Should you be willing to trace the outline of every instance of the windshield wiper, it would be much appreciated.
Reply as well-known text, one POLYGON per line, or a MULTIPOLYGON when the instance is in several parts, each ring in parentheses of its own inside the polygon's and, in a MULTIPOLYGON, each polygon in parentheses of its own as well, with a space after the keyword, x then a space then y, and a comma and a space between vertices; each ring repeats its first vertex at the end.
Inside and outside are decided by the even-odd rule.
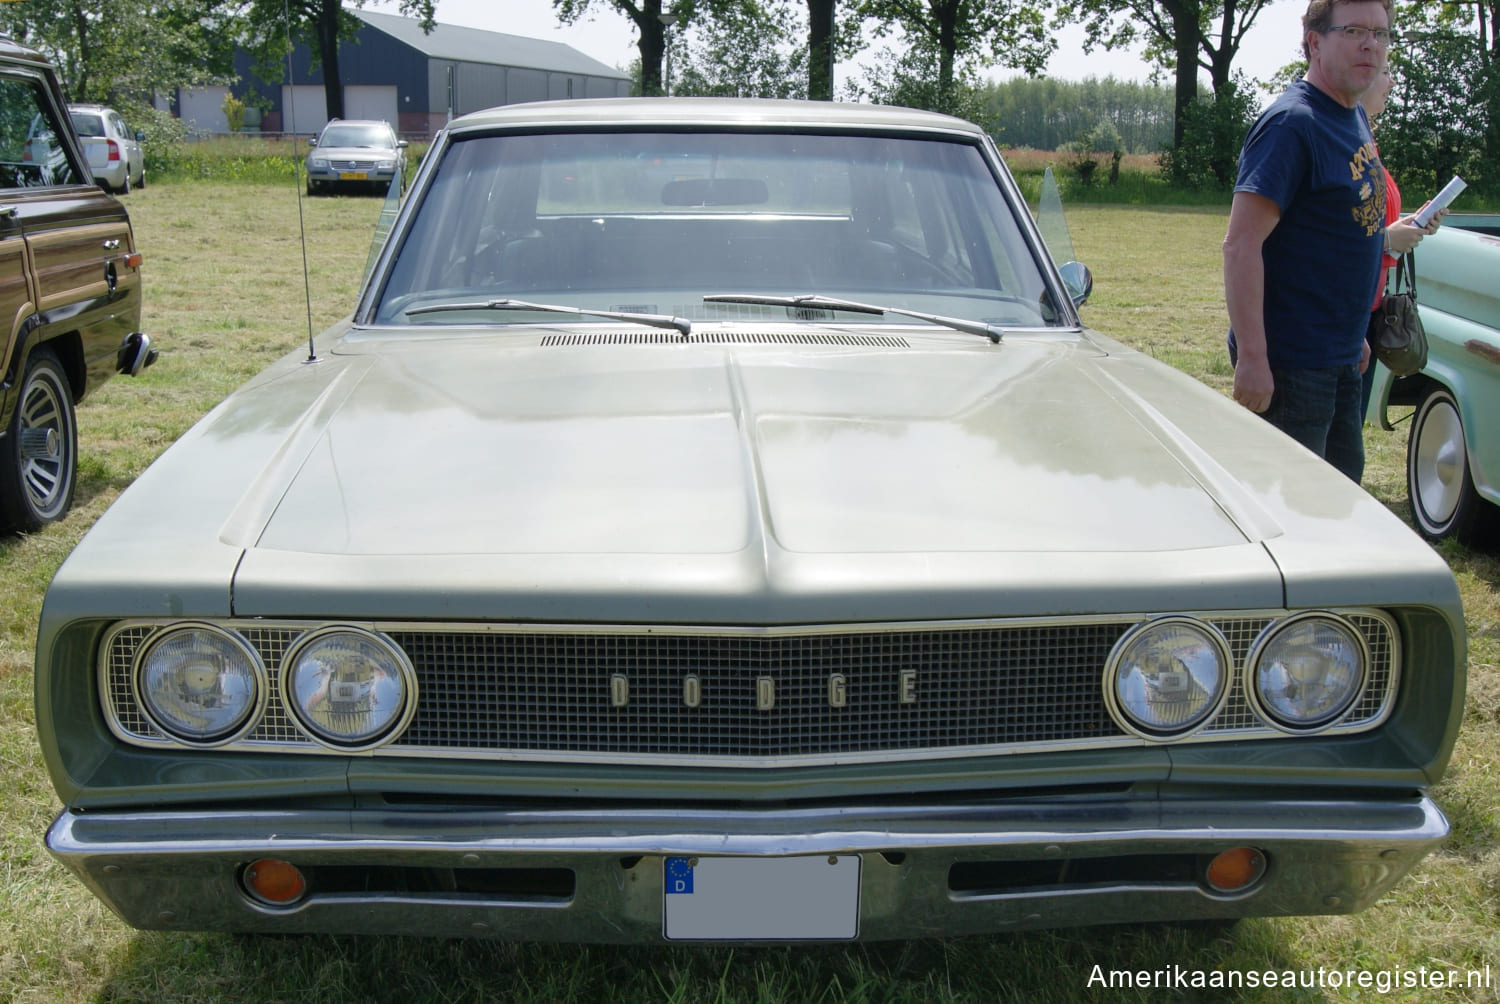
POLYGON ((531 311, 606 318, 660 328, 677 330, 685 337, 691 334, 691 322, 684 318, 666 315, 588 309, 561 305, 541 304, 512 299, 492 299, 485 301, 450 303, 414 307, 404 311, 405 316, 448 311, 479 310, 514 311, 531 311))
POLYGON ((1003 329, 987 323, 893 307, 878 306, 813 294, 793 296, 779 296, 748 294, 713 294, 703 297, 704 303, 720 303, 777 306, 792 308, 825 309, 878 315, 891 314, 913 318, 967 333, 988 337, 992 343, 1000 343, 1004 333, 1003 329))

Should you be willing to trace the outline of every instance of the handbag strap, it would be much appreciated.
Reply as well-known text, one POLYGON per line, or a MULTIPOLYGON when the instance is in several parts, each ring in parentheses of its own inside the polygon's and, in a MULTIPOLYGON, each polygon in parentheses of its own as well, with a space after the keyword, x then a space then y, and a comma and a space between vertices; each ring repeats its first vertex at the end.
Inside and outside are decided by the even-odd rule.
POLYGON ((1415 251, 1411 250, 1400 256, 1397 261, 1388 293, 1394 293, 1409 292, 1414 300, 1416 296, 1414 257, 1415 251), (1405 287, 1403 291, 1403 277, 1405 281, 1405 287))

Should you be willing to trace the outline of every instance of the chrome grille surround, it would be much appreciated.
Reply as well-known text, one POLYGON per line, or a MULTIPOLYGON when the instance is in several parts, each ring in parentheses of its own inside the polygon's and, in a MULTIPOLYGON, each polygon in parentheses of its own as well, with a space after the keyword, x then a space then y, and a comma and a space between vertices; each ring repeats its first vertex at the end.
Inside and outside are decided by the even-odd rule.
MULTIPOLYGON (((1103 670, 1116 640, 1147 615, 1113 617, 770 628, 393 623, 356 624, 386 634, 407 654, 417 674, 420 702, 411 724, 391 742, 364 755, 451 757, 475 759, 764 767, 887 761, 1147 745, 1112 720, 1102 693, 1103 670), (831 703, 830 675, 843 676, 844 706, 831 703), (684 701, 685 680, 692 675, 702 700, 694 708, 684 701), (773 705, 757 707, 767 677, 772 681, 773 705)), ((111 627, 101 645, 98 674, 106 722, 121 741, 153 749, 180 746, 152 726, 133 695, 136 661, 146 642, 173 621, 125 621, 111 627)), ((224 750, 348 754, 323 748, 300 730, 278 698, 282 657, 300 636, 335 622, 217 621, 243 637, 263 657, 271 696, 259 725, 224 750)), ((1279 611, 1193 615, 1216 626, 1228 642, 1235 662, 1230 694, 1214 718, 1180 743, 1287 737, 1255 713, 1245 694, 1246 657, 1265 626, 1290 614, 1279 611)), ((1360 732, 1376 727, 1389 715, 1400 678, 1395 621, 1382 611, 1364 608, 1326 611, 1347 618, 1367 639, 1370 661, 1364 690, 1344 716, 1320 734, 1360 732)))

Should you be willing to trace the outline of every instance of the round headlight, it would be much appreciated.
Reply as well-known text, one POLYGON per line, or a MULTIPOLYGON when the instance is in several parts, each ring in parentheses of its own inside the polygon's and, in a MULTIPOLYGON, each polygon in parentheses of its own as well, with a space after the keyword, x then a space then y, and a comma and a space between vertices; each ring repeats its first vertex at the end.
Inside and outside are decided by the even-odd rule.
POLYGON ((1313 613, 1296 616, 1269 627, 1255 646, 1249 661, 1249 696, 1257 711, 1274 725, 1288 732, 1303 733, 1319 730, 1336 722, 1352 705, 1364 686, 1367 661, 1364 637, 1349 624, 1330 615, 1313 613))
POLYGON ((1183 616, 1153 620, 1134 629, 1117 642, 1105 675, 1104 699, 1123 728, 1152 740, 1176 739, 1191 733, 1217 713, 1227 696, 1231 657, 1222 635, 1209 625, 1183 616))
POLYGON ((403 652, 385 636, 354 627, 337 627, 318 630, 300 640, 286 655, 281 674, 283 701, 299 724, 316 740, 341 749, 368 748, 399 732, 410 720, 416 705, 415 675, 403 652))
POLYGON ((239 636, 207 624, 187 624, 165 631, 143 650, 135 675, 138 700, 154 724, 163 732, 187 744, 210 746, 231 742, 253 727, 266 701, 265 671, 255 650, 239 636))

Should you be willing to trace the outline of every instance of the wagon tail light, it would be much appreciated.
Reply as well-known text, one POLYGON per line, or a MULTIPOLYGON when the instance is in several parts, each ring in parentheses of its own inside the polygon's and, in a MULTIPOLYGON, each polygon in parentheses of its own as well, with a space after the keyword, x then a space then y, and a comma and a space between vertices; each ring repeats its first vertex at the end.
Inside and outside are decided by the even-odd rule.
POLYGON ((108 154, 108 162, 116 162, 120 160, 120 152, 118 143, 113 140, 107 140, 108 154))

